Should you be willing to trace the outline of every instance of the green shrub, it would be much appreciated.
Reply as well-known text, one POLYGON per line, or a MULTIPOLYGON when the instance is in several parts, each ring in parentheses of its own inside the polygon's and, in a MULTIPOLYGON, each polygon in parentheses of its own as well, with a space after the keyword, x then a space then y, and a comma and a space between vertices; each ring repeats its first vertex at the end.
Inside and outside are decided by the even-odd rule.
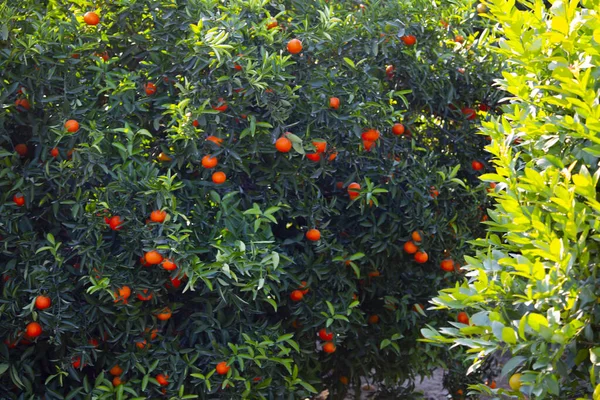
POLYGON ((491 136, 493 140, 488 147, 496 172, 480 176, 483 181, 498 183, 490 194, 495 202, 489 213, 487 237, 473 242, 478 249, 476 257, 466 257, 467 279, 457 287, 442 290, 433 302, 438 308, 467 311, 470 315, 470 325, 454 323, 452 327, 440 329, 427 328, 422 330, 428 341, 467 346, 473 371, 495 351, 507 352, 513 356, 504 366, 503 373, 521 382, 520 390, 490 389, 483 385, 471 386, 475 392, 507 394, 520 397, 568 399, 598 397, 600 393, 598 364, 600 359, 599 330, 600 279, 598 275, 599 225, 600 204, 597 200, 600 113, 598 101, 600 28, 599 1, 566 2, 556 1, 547 9, 542 1, 528 2, 528 9, 516 10, 514 1, 490 1, 491 18, 498 24, 498 52, 506 62, 500 87, 509 93, 510 103, 503 107, 504 114, 483 124, 482 134, 491 136))
POLYGON ((489 114, 477 108, 494 110, 501 95, 489 88, 494 76, 494 56, 488 52, 486 24, 468 1, 436 6, 430 2, 366 3, 363 8, 351 2, 163 0, 97 2, 98 26, 82 22, 90 2, 58 0, 49 2, 23 1, 0 4, 0 163, 0 265, 4 279, 0 299, 0 393, 1 397, 90 398, 185 396, 208 398, 303 398, 327 386, 338 397, 347 390, 340 377, 359 387, 361 376, 393 386, 452 359, 439 347, 417 343, 420 325, 448 319, 444 313, 423 312, 421 307, 438 289, 455 281, 457 274, 438 268, 443 258, 460 259, 468 250, 467 241, 483 234, 480 207, 486 196, 471 162, 485 162, 485 138, 475 134, 479 120, 489 114), (420 231, 429 260, 420 265, 402 250, 413 231, 420 231), (316 334, 324 328, 334 332, 335 353, 326 355, 316 334), (145 253, 155 250, 175 264, 143 267, 145 253), (288 154, 278 153, 273 143, 287 131, 294 147, 288 154), (373 148, 367 152, 361 136, 372 128, 381 133, 373 148), (320 139, 328 144, 317 163, 306 158, 320 139), (23 336, 31 321, 38 321, 43 333, 34 339, 23 336), (292 55, 285 48, 291 38, 301 39, 303 52, 292 55), (164 210, 168 216, 163 223, 148 221, 153 210, 164 210), (52 305, 44 310, 35 307, 36 296, 49 296, 52 305), (359 196, 351 202, 346 188, 353 182, 360 183, 359 196), (300 302, 289 298, 304 282, 309 289, 300 302), (204 168, 201 161, 209 154, 219 159, 216 167, 204 168), (317 228, 322 237, 314 243, 305 238, 306 231, 317 228), (231 366, 224 376, 214 372, 221 361, 231 366), (225 183, 212 183, 215 171, 225 172, 225 183), (77 120, 80 128, 68 133, 65 121, 77 120), (391 134, 394 123, 405 125, 404 135, 391 134), (329 108, 330 97, 340 98, 340 109, 329 108), (414 46, 405 44, 407 34, 417 37, 414 46), (13 196, 23 194, 24 205, 13 203, 13 196))

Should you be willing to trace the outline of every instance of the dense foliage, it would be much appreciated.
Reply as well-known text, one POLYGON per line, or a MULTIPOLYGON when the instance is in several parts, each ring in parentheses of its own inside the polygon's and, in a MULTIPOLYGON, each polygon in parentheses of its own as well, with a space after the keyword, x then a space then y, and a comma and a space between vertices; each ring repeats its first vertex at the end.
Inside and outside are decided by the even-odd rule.
POLYGON ((488 49, 488 31, 473 2, 387 2, 226 0, 130 0, 89 2, 81 0, 22 1, 0 4, 0 220, 2 281, 0 304, 0 397, 32 396, 50 398, 148 398, 164 394, 177 398, 303 398, 327 386, 336 399, 351 386, 360 387, 360 377, 394 386, 449 360, 443 348, 417 342, 423 322, 434 326, 456 316, 422 310, 436 290, 461 279, 459 261, 468 250, 468 241, 482 235, 486 188, 476 178, 488 168, 483 150, 488 139, 475 133, 480 121, 495 111, 501 94, 491 87, 497 62, 488 49))
POLYGON ((485 181, 496 186, 490 193, 495 205, 489 211, 488 236, 473 243, 478 249, 476 257, 466 257, 468 279, 454 288, 441 291, 433 301, 439 308, 461 310, 471 315, 465 324, 456 323, 450 328, 425 328, 422 333, 432 341, 467 346, 474 371, 491 355, 498 352, 508 353, 513 357, 504 365, 503 374, 510 375, 510 389, 491 389, 483 385, 471 386, 477 392, 503 394, 521 398, 552 399, 600 398, 600 280, 598 267, 600 206, 598 195, 600 144, 599 66, 600 64, 600 1, 555 1, 547 8, 542 1, 531 1, 527 8, 516 9, 514 1, 497 1, 489 3, 492 19, 498 23, 498 53, 507 62, 499 85, 510 94, 510 104, 503 106, 503 115, 483 124, 482 134, 492 136, 492 143, 486 148, 492 154, 496 172, 480 176, 485 181))

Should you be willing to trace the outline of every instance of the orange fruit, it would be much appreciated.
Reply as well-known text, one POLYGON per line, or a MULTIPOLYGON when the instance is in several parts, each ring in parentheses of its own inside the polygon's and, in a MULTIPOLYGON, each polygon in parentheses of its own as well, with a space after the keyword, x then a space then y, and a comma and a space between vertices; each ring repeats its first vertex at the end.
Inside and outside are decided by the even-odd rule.
POLYGON ((414 258, 417 263, 422 264, 428 261, 428 254, 424 251, 419 251, 415 253, 414 258))
POLYGON ((418 247, 412 241, 408 241, 404 244, 403 248, 406 253, 410 254, 414 254, 418 251, 418 247))
POLYGON ((369 272, 368 275, 371 278, 379 277, 382 274, 378 271, 371 271, 373 272, 369 272))
POLYGON ((218 162, 218 160, 217 158, 212 156, 213 155, 206 155, 202 158, 201 162, 202 166, 207 169, 213 168, 217 166, 218 162))
POLYGON ((457 315, 457 321, 460 323, 469 325, 469 317, 467 313, 465 312, 459 312, 457 315))
POLYGON ((492 381, 488 386, 492 389, 496 389, 497 386, 496 381, 492 381))
POLYGON ((146 347, 147 343, 146 339, 141 341, 139 341, 135 342, 136 347, 139 349, 144 349, 146 347))
POLYGON ((388 77, 389 78, 393 77, 393 76, 395 72, 395 67, 393 65, 390 65, 386 66, 385 72, 388 77))
POLYGON ((199 122, 196 118, 195 120, 193 120, 192 124, 194 127, 198 127, 199 126, 199 122))
POLYGON ((308 153, 306 154, 306 158, 314 162, 319 162, 321 158, 321 153, 317 153, 319 152, 315 153, 308 153))
POLYGON ((209 141, 217 145, 217 146, 221 146, 222 142, 223 144, 223 139, 217 137, 213 135, 210 135, 204 140, 209 141))
POLYGON ((163 152, 162 152, 158 155, 157 159, 162 162, 165 162, 172 161, 172 158, 163 152))
POLYGON ((330 341, 327 341, 323 346, 323 351, 330 354, 335 352, 336 351, 336 347, 334 343, 330 341))
POLYGON ((120 377, 116 376, 114 376, 112 382, 113 386, 118 386, 122 384, 123 383, 120 377))
POLYGON ((302 281, 300 286, 299 287, 303 295, 306 295, 309 291, 308 285, 306 281, 302 281))
POLYGON ((331 97, 329 100, 329 107, 336 110, 339 109, 340 102, 339 98, 335 97, 331 97))
POLYGON ((172 311, 167 307, 166 307, 160 311, 160 312, 156 314, 157 319, 162 320, 160 321, 165 321, 171 318, 172 314, 172 311))
POLYGON ((244 68, 242 66, 238 64, 234 64, 234 69, 238 70, 236 71, 240 71, 244 68))
POLYGON ((369 129, 362 133, 361 138, 362 136, 363 141, 367 141, 374 142, 378 140, 380 136, 380 134, 378 130, 374 129, 369 129))
POLYGON ((218 184, 223 184, 226 180, 226 175, 225 173, 221 171, 218 171, 212 174, 212 179, 213 183, 218 184))
POLYGON ((25 335, 28 338, 35 338, 41 335, 42 331, 42 329, 41 325, 37 322, 31 322, 26 326, 25 335))
POLYGON ((72 366, 76 369, 78 369, 81 365, 81 357, 78 356, 72 359, 72 366))
POLYGON ((163 260, 163 256, 155 250, 151 250, 153 251, 146 252, 144 256, 146 263, 153 265, 160 264, 163 260))
POLYGON ((412 241, 418 243, 422 241, 421 231, 414 231, 411 235, 412 241))
POLYGON ((84 22, 88 25, 94 25, 94 26, 98 24, 100 20, 99 16, 94 12, 86 12, 84 15, 84 22))
POLYGON ((144 332, 147 334, 150 333, 150 339, 153 340, 157 338, 158 329, 154 329, 146 328, 144 332))
POLYGON ((273 19, 269 21, 266 26, 268 30, 270 30, 276 28, 278 26, 278 22, 275 20, 273 19))
POLYGON ((51 305, 51 300, 50 298, 46 296, 41 295, 36 297, 35 302, 35 307, 39 310, 43 310, 49 308, 51 305))
POLYGON ((168 379, 168 375, 158 374, 155 378, 160 385, 162 386, 166 386, 169 384, 168 379))
POLYGON ((66 121, 64 126, 67 131, 71 133, 73 133, 79 130, 79 123, 75 120, 71 119, 66 121))
POLYGON ((403 124, 399 123, 397 123, 393 125, 392 129, 392 133, 395 135, 401 135, 405 132, 405 128, 403 124))
POLYGON ((463 43, 464 41, 464 37, 461 35, 456 35, 454 39, 455 42, 459 43, 463 43))
POLYGON ((99 343, 97 339, 93 338, 91 338, 88 342, 91 346, 96 347, 100 346, 99 345, 99 343))
POLYGON ((329 161, 334 161, 337 157, 338 153, 334 151, 334 152, 331 153, 328 158, 329 161))
POLYGON ((368 323, 371 324, 377 324, 379 321, 379 316, 377 315, 370 315, 368 319, 368 323))
POLYGON ((117 364, 116 363, 109 371, 109 373, 114 376, 120 376, 123 372, 122 368, 117 364))
POLYGON ((348 377, 344 376, 341 376, 339 379, 340 383, 342 383, 344 385, 348 385, 349 381, 348 377))
POLYGON ((457 395, 462 396, 464 392, 463 391, 462 389, 458 389, 456 393, 457 395))
POLYGON ((353 200, 359 196, 360 195, 359 190, 360 192, 361 187, 358 183, 354 182, 349 185, 348 186, 347 191, 351 200, 353 200))
POLYGON ((473 120, 477 118, 477 115, 475 110, 471 108, 465 107, 461 109, 461 111, 465 116, 467 120, 473 120))
POLYGON ((293 290, 290 295, 290 299, 295 302, 301 301, 302 300, 304 296, 302 291, 300 290, 293 290))
POLYGON ((430 194, 433 198, 437 198, 439 195, 439 191, 433 186, 431 186, 430 189, 430 194))
POLYGON ((157 88, 155 84, 151 82, 149 82, 144 85, 144 89, 147 96, 150 96, 155 94, 157 90, 157 88))
POLYGON ((297 54, 301 52, 303 48, 301 41, 297 39, 293 39, 288 42, 287 46, 287 50, 292 54, 297 54))
POLYGON ((130 297, 131 293, 131 289, 126 285, 124 285, 115 292, 115 298, 114 302, 122 301, 126 302, 126 300, 130 297))
POLYGON ((285 153, 289 152, 292 148, 292 141, 285 137, 281 137, 276 140, 275 145, 276 149, 280 152, 285 153))
POLYGON ((482 170, 484 167, 483 163, 479 162, 481 161, 473 160, 475 161, 472 161, 471 165, 473 169, 473 170, 478 171, 482 170))
POLYGON ((454 261, 451 259, 445 259, 441 262, 440 266, 442 270, 449 272, 454 271, 454 261))
POLYGON ((114 216, 109 219, 108 220, 109 227, 113 230, 119 230, 122 228, 121 226, 123 222, 122 218, 119 216, 114 216))
POLYGON ((306 238, 310 241, 316 241, 320 240, 321 236, 320 231, 316 229, 309 229, 306 234, 306 238))
POLYGON ((151 212, 150 219, 152 222, 161 223, 165 221, 167 214, 165 211, 159 210, 155 210, 151 212))
POLYGON ((416 37, 413 35, 405 35, 401 37, 401 39, 405 45, 409 46, 413 46, 416 42, 416 37))
POLYGON ((58 148, 52 148, 50 152, 50 154, 53 158, 57 158, 59 156, 59 152, 58 148))
POLYGON ((15 146, 15 150, 21 157, 25 157, 26 156, 28 152, 28 148, 26 144, 18 144, 15 146))
POLYGON ((522 381, 521 380, 522 374, 518 373, 516 373, 511 376, 509 380, 509 385, 511 388, 512 389, 516 391, 520 389, 522 385, 522 381))
POLYGON ((30 110, 31 106, 28 100, 23 98, 21 99, 17 99, 15 102, 15 106, 16 106, 18 111, 19 111, 26 110, 24 111, 30 110))
POLYGON ((323 328, 319 330, 318 334, 321 340, 325 341, 329 341, 333 340, 334 336, 334 333, 332 332, 326 332, 328 331, 324 328, 323 328))
POLYGON ((225 375, 229 372, 230 368, 225 361, 221 361, 223 362, 218 363, 215 369, 217 374, 220 375, 225 375))
POLYGON ((136 294, 137 298, 141 301, 147 301, 151 300, 153 296, 150 292, 150 294, 148 294, 148 289, 144 289, 140 291, 141 292, 136 294))
POLYGON ((16 205, 20 207, 24 205, 25 203, 25 199, 23 195, 19 193, 13 196, 13 201, 15 204, 16 205))
POLYGON ((219 98, 218 101, 217 105, 213 106, 212 105, 212 109, 217 111, 222 112, 226 111, 228 109, 228 105, 227 104, 224 100, 223 98, 219 98))
POLYGON ((163 261, 162 266, 165 270, 170 271, 175 270, 177 267, 175 263, 171 260, 170 260, 166 259, 168 260, 163 261))
POLYGON ((327 142, 323 141, 313 141, 312 143, 315 148, 317 153, 325 153, 327 146, 327 142))

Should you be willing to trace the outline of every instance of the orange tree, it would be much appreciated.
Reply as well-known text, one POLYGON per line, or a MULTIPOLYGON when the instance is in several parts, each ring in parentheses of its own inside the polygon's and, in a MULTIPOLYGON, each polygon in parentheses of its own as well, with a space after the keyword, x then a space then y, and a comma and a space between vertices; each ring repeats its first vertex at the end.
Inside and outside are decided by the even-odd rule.
POLYGON ((437 347, 417 343, 420 325, 448 318, 444 313, 424 313, 423 306, 436 289, 457 279, 467 241, 479 235, 485 189, 475 178, 488 168, 482 149, 487 139, 474 134, 479 121, 495 110, 500 96, 491 89, 495 58, 488 50, 488 31, 471 1, 447 5, 419 1, 388 4, 323 1, 195 0, 182 3, 164 0, 128 1, 26 1, 0 5, 0 104, 0 265, 3 278, 0 310, 0 394, 11 399, 21 393, 49 398, 168 396, 214 398, 303 398, 326 386, 334 393, 344 393, 348 384, 359 386, 361 376, 393 386, 441 364, 449 356, 437 347))
POLYGON ((494 170, 480 177, 494 187, 489 194, 495 204, 489 209, 488 236, 475 241, 476 257, 466 257, 468 278, 453 288, 442 290, 432 301, 438 308, 462 313, 463 317, 451 327, 422 329, 427 341, 468 347, 470 367, 474 372, 494 354, 502 352, 512 357, 503 366, 502 375, 509 377, 509 388, 491 388, 481 384, 471 385, 472 393, 509 396, 513 398, 566 399, 600 398, 600 282, 598 266, 600 205, 598 201, 600 112, 598 101, 600 31, 599 0, 555 2, 549 8, 541 1, 532 1, 525 7, 516 7, 514 2, 497 0, 489 2, 490 18, 498 24, 499 44, 497 49, 506 66, 500 86, 510 94, 511 102, 503 106, 504 114, 483 124, 482 134, 493 138, 487 149, 493 156, 494 170))

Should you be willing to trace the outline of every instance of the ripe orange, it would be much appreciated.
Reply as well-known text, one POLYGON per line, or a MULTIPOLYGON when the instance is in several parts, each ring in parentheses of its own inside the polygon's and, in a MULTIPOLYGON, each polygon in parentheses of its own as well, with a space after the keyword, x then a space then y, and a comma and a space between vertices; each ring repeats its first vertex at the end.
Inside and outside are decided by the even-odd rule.
POLYGON ((19 193, 13 196, 13 201, 15 204, 16 205, 20 207, 24 205, 25 203, 25 199, 23 195, 19 193))
POLYGON ((213 135, 210 135, 204 140, 209 141, 217 145, 217 146, 221 146, 222 142, 223 144, 223 139, 217 137, 213 135))
POLYGON ((94 26, 98 24, 100 20, 99 16, 94 12, 86 12, 84 15, 84 22, 88 25, 94 25, 94 26))
POLYGON ((308 285, 306 281, 302 281, 300 286, 299 287, 303 295, 306 295, 309 291, 308 285))
POLYGON ((321 153, 317 153, 319 152, 315 153, 308 153, 306 154, 306 158, 314 162, 319 162, 321 158, 321 153))
POLYGON ((472 161, 471 165, 473 169, 473 170, 478 171, 482 170, 484 167, 483 163, 479 162, 481 161, 473 160, 475 161, 472 161))
POLYGON ((338 153, 334 151, 334 152, 331 153, 328 158, 329 161, 334 161, 337 157, 337 155, 338 153))
POLYGON ((375 144, 375 142, 373 141, 363 140, 363 145, 366 151, 369 152, 370 152, 372 148, 375 144))
POLYGON ((154 329, 146 328, 144 332, 147 334, 150 333, 150 339, 153 340, 157 338, 158 329, 154 329))
POLYGON ((412 241, 418 243, 422 241, 422 236, 420 231, 414 231, 411 235, 412 241))
POLYGON ((457 321, 460 323, 469 325, 469 317, 467 313, 462 311, 457 314, 457 321))
POLYGON ((292 141, 285 137, 281 137, 276 140, 275 145, 276 149, 280 152, 285 153, 289 152, 292 148, 292 141))
POLYGON ((225 375, 229 372, 230 368, 225 361, 221 361, 223 362, 218 363, 215 369, 217 374, 221 375, 225 375))
POLYGON ((228 105, 227 104, 222 97, 218 99, 218 104, 214 106, 212 106, 212 109, 217 111, 222 112, 226 111, 228 109, 228 105))
POLYGON ((456 35, 454 39, 455 42, 459 43, 463 43, 464 41, 464 36, 460 35, 456 35))
POLYGON ((437 198, 439 195, 439 191, 434 187, 436 186, 431 186, 430 189, 430 194, 433 198, 437 198))
POLYGON ((330 341, 327 341, 323 346, 323 351, 330 354, 335 352, 336 351, 336 347, 334 343, 330 341))
POLYGON ((475 110, 471 108, 465 107, 461 109, 461 112, 464 114, 468 121, 469 120, 473 120, 477 118, 477 115, 475 110))
POLYGON ((120 376, 123 372, 122 368, 117 364, 116 363, 109 371, 109 373, 114 376, 120 376))
POLYGON ((497 386, 496 381, 492 381, 488 386, 492 389, 495 389, 497 386))
POLYGON ((160 264, 163 260, 163 256, 155 250, 151 250, 153 251, 146 252, 144 256, 146 263, 150 264, 151 265, 160 264))
POLYGON ((163 152, 162 152, 158 155, 157 159, 162 162, 165 162, 172 161, 172 158, 163 152))
POLYGON ((392 65, 387 65, 385 71, 388 78, 392 78, 395 72, 395 67, 392 65))
POLYGON ((444 259, 441 263, 440 265, 441 269, 445 271, 450 272, 454 271, 454 261, 451 259, 444 259))
POLYGON ((327 146, 327 142, 323 141, 313 141, 312 143, 315 148, 317 153, 325 153, 327 146))
POLYGON ((378 271, 371 271, 373 272, 369 272, 368 275, 371 278, 379 277, 382 274, 378 271))
POLYGON ((91 346, 96 347, 100 346, 99 345, 99 343, 97 339, 93 338, 91 338, 88 342, 91 346))
POLYGON ((67 131, 71 133, 77 132, 79 128, 79 124, 76 120, 70 119, 72 120, 67 120, 64 126, 67 131))
POLYGON ((219 171, 212 174, 212 179, 213 183, 218 184, 223 184, 226 180, 226 175, 224 172, 220 171, 219 171))
POLYGON ((162 266, 165 270, 170 271, 175 270, 177 267, 175 263, 171 260, 170 260, 166 259, 168 260, 163 261, 162 266))
POLYGON ((72 359, 72 366, 76 369, 78 369, 81 365, 81 358, 82 357, 78 356, 72 359))
POLYGON ((290 295, 290 299, 295 302, 301 301, 302 300, 304 296, 302 291, 300 290, 293 290, 290 295))
POLYGON ((169 384, 168 379, 168 375, 158 374, 155 378, 160 385, 162 386, 166 386, 169 384))
POLYGON ((277 27, 278 26, 278 22, 277 21, 273 19, 268 22, 266 26, 268 30, 270 30, 277 27))
POLYGON ((145 84, 144 89, 147 96, 150 96, 155 94, 157 90, 157 88, 155 84, 151 82, 149 82, 145 84))
POLYGON ((329 107, 336 110, 338 109, 340 105, 340 101, 339 98, 335 97, 331 97, 329 100, 329 107))
POLYGON ((324 328, 323 328, 319 330, 318 334, 321 340, 325 341, 329 341, 333 340, 334 334, 333 332, 326 332, 328 331, 324 328))
POLYGON ((218 161, 217 157, 213 157, 212 155, 206 155, 202 158, 201 162, 202 166, 207 169, 213 168, 217 166, 218 162, 218 161))
POLYGON ((149 295, 148 290, 149 289, 144 289, 140 291, 141 292, 136 294, 137 298, 141 301, 148 301, 152 299, 153 298, 153 294, 151 292, 149 295))
POLYGON ((405 132, 405 128, 403 124, 399 123, 397 123, 393 125, 392 129, 392 133, 395 135, 401 135, 405 132))
POLYGON ((361 138, 362 136, 363 141, 367 141, 374 142, 378 140, 380 136, 380 134, 378 130, 374 129, 369 129, 362 133, 361 138))
POLYGON ((351 200, 353 200, 357 198, 360 194, 359 192, 361 188, 361 187, 358 183, 354 182, 349 185, 348 186, 347 191, 351 200))
POLYGON ((316 229, 309 229, 306 234, 306 238, 310 241, 316 241, 320 240, 321 236, 320 231, 316 229))
POLYGON ((192 123, 193 127, 197 127, 199 126, 199 122, 196 118, 192 123))
POLYGON ((123 383, 120 377, 116 376, 114 376, 112 382, 113 386, 115 386, 115 387, 120 385, 123 384, 123 383))
POLYGON ((167 214, 165 211, 159 210, 155 210, 151 212, 150 219, 152 222, 161 223, 165 221, 167 214))
POLYGON ((121 226, 123 222, 124 222, 120 216, 112 216, 108 221, 109 227, 113 230, 119 230, 122 228, 121 226))
POLYGON ((28 152, 28 148, 26 144, 18 144, 15 146, 15 150, 21 157, 25 157, 26 156, 28 152))
POLYGON ((244 68, 242 66, 238 64, 234 64, 234 69, 238 70, 236 71, 240 71, 244 68))
POLYGON ((147 343, 148 342, 144 339, 145 340, 137 341, 136 340, 135 344, 138 349, 144 349, 146 347, 147 343))
POLYGON ((401 39, 405 45, 409 46, 413 46, 416 42, 416 37, 413 35, 405 35, 401 37, 401 39))
POLYGON ((35 338, 41 335, 42 331, 42 329, 41 325, 37 322, 30 322, 26 327, 25 336, 28 338, 35 338))
POLYGON ((172 314, 172 312, 169 307, 166 307, 156 314, 157 319, 162 320, 160 321, 165 321, 171 318, 172 314))
POLYGON ((115 298, 114 302, 116 303, 117 302, 122 301, 126 304, 126 300, 130 297, 131 293, 131 289, 126 285, 124 285, 115 292, 115 298))
POLYGON ((50 298, 46 296, 41 295, 36 297, 35 302, 35 307, 39 310, 43 310, 49 308, 51 305, 51 300, 50 298))
POLYGON ((30 110, 31 106, 28 100, 24 98, 20 99, 17 99, 15 102, 15 106, 16 106, 18 111, 21 111, 25 110, 26 111, 30 110))
POLYGON ((59 156, 59 152, 58 148, 52 148, 50 152, 50 154, 53 158, 57 158, 59 156))
POLYGON ((301 41, 297 39, 293 39, 288 42, 287 46, 287 50, 292 54, 297 54, 301 52, 303 48, 301 41))
POLYGON ((410 254, 414 254, 418 251, 418 247, 411 241, 407 241, 404 245, 403 248, 406 253, 410 254))
POLYGON ((375 315, 370 315, 368 319, 368 323, 371 324, 377 324, 379 321, 379 316, 374 314, 375 315))
POLYGON ((342 383, 344 385, 348 385, 349 381, 348 377, 344 376, 341 376, 339 379, 340 383, 342 383))
POLYGON ((418 251, 414 256, 415 261, 420 264, 426 263, 428 260, 428 254, 424 251, 418 251))

